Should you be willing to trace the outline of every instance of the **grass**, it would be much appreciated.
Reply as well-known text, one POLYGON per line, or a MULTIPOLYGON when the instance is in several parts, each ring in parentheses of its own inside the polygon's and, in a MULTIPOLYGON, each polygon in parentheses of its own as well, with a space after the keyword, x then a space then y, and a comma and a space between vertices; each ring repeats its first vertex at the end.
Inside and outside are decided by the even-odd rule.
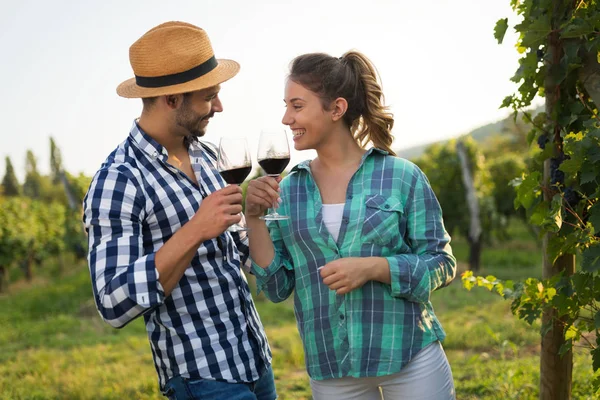
MULTIPOLYGON (((8 293, 0 297, 0 399, 164 399, 159 392, 150 349, 142 320, 136 320, 122 330, 115 330, 100 320, 93 303, 89 278, 85 265, 78 264, 57 279, 55 266, 39 272, 34 282, 25 284, 19 281, 11 285, 8 293)), ((539 395, 539 325, 530 326, 511 315, 509 303, 483 289, 466 292, 458 277, 450 286, 433 294, 433 305, 448 335, 444 345, 453 371, 458 399, 536 399, 539 395)), ((278 392, 283 400, 310 399, 310 391, 291 301, 275 304, 267 302, 262 295, 255 298, 274 353, 274 370, 278 392)), ((481 275, 491 274, 504 279, 517 279, 540 275, 541 261, 539 248, 522 226, 512 226, 513 240, 483 250, 481 275)), ((592 378, 591 359, 586 349, 576 349, 574 360, 573 399, 595 399, 590 390, 592 378)), ((458 259, 464 262, 469 250, 464 242, 457 237, 452 246, 458 259)))

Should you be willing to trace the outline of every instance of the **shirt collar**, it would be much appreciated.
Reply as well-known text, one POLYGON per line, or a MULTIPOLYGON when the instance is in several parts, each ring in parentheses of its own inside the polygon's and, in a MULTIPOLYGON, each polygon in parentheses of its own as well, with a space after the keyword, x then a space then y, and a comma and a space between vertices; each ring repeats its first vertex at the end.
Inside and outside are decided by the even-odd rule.
POLYGON ((137 119, 133 121, 133 125, 130 131, 130 136, 140 149, 146 153, 153 159, 161 158, 165 162, 168 158, 168 154, 167 150, 149 135, 142 130, 138 123, 137 119))
MULTIPOLYGON (((374 153, 378 153, 382 155, 388 155, 389 153, 384 150, 372 147, 366 151, 363 155, 361 161, 359 165, 359 169, 365 161, 370 155, 374 153)), ((303 170, 310 172, 310 162, 313 160, 305 160, 293 167, 290 173, 293 172, 303 170)))

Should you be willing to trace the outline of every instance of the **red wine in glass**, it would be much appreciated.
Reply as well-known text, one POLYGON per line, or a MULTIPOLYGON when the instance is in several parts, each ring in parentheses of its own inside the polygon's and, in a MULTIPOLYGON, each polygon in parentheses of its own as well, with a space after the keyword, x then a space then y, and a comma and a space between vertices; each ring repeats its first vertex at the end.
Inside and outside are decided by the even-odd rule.
MULTIPOLYGON (((238 185, 242 184, 250 173, 252 168, 252 163, 247 141, 243 138, 226 138, 221 138, 219 146, 217 165, 220 174, 225 181, 229 184, 233 184, 238 185)), ((231 232, 246 231, 247 228, 236 223, 228 227, 227 231, 231 232)))
POLYGON ((268 175, 273 175, 277 176, 283 172, 290 161, 290 156, 285 158, 269 158, 263 159, 258 162, 261 167, 268 175))
POLYGON ((250 173, 252 168, 251 166, 247 167, 234 168, 227 170, 221 170, 220 173, 224 180, 229 184, 241 185, 245 180, 250 173))
MULTIPOLYGON (((272 132, 262 131, 260 137, 258 147, 258 162, 267 175, 277 177, 283 172, 290 161, 290 153, 287 135, 284 129, 272 132)), ((274 202, 272 212, 265 215, 260 218, 266 220, 282 220, 290 218, 277 213, 276 208, 277 204, 274 202)))

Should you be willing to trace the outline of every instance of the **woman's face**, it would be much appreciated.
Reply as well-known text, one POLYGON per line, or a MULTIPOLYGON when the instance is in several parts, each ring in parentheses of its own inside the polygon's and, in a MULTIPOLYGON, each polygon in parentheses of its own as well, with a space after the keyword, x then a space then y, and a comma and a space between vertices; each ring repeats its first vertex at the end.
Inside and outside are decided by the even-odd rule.
POLYGON ((286 110, 282 120, 282 123, 290 127, 293 134, 294 146, 296 150, 317 149, 322 142, 326 139, 333 126, 333 122, 330 114, 332 114, 323 108, 320 98, 313 92, 293 81, 288 79, 285 88, 285 94, 284 99, 286 110))

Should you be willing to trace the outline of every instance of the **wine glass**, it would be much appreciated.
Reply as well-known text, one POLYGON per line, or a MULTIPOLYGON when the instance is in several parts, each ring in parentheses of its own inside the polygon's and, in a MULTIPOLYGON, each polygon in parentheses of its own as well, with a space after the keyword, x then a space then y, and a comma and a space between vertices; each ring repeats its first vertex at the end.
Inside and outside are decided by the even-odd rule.
MULTIPOLYGON (((288 139, 284 129, 273 131, 262 131, 260 135, 258 146, 258 163, 268 176, 277 177, 282 173, 290 161, 290 153, 288 139)), ((273 202, 273 211, 259 218, 269 221, 289 219, 289 217, 284 215, 278 214, 276 210, 276 204, 273 202)))
MULTIPOLYGON (((252 167, 252 163, 247 141, 245 138, 227 138, 221 138, 219 145, 217 167, 220 174, 227 183, 238 185, 242 184, 251 171, 252 167)), ((247 228, 236 223, 227 228, 227 232, 235 232, 248 230, 247 228)))

